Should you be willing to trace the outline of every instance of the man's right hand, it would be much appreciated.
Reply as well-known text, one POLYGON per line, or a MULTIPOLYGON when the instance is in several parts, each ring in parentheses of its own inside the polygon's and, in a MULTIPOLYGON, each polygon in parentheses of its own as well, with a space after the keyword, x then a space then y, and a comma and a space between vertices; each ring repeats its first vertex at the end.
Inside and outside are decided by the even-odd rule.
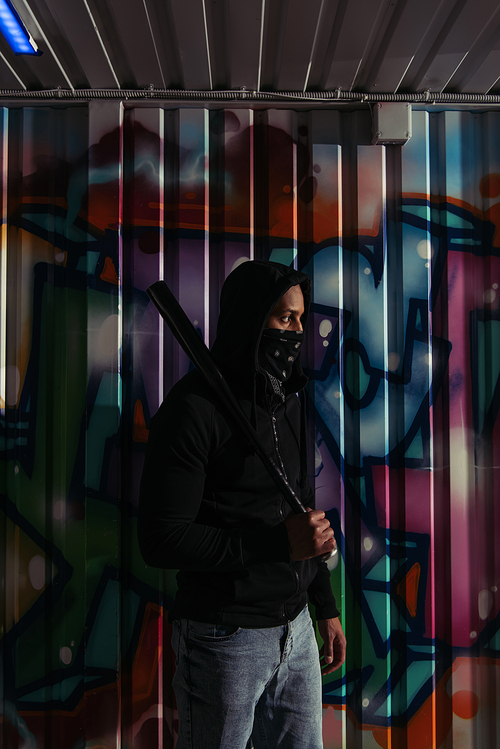
POLYGON ((287 530, 291 556, 292 561, 301 561, 323 555, 334 550, 336 546, 333 530, 323 511, 307 508, 308 513, 291 514, 286 518, 285 523, 287 530))

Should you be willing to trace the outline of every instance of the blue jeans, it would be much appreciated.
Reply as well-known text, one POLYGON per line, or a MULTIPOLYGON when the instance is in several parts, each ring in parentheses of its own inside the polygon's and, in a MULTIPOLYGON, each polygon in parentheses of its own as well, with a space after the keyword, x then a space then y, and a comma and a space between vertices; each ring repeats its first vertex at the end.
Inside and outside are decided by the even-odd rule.
POLYGON ((180 720, 179 737, 175 749, 245 749, 251 736, 255 749, 322 749, 322 692, 318 650, 309 611, 306 607, 294 621, 282 626, 259 629, 245 629, 232 626, 208 624, 185 620, 174 622, 172 642, 176 657, 176 670, 173 680, 180 720))

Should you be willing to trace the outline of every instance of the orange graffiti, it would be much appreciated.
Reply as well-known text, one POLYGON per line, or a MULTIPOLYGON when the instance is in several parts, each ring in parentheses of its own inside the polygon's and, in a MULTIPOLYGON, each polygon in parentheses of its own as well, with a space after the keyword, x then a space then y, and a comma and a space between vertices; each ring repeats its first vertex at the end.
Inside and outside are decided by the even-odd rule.
POLYGON ((410 720, 406 728, 402 727, 393 727, 389 729, 379 728, 373 728, 373 736, 377 744, 384 749, 389 749, 393 746, 400 747, 404 746, 408 749, 439 749, 443 744, 450 730, 452 721, 452 710, 451 699, 445 690, 446 676, 437 686, 434 695, 429 696, 417 713, 410 720), (435 717, 439 715, 439 721, 435 717))
POLYGON ((404 600, 411 617, 415 619, 417 612, 417 606, 418 590, 421 568, 419 563, 415 563, 411 568, 405 577, 397 586, 397 594, 404 600))
POLYGON ((149 435, 149 431, 146 426, 143 407, 141 401, 137 400, 134 407, 133 426, 133 434, 132 432, 133 441, 138 442, 146 443, 149 435))
POLYGON ((459 690, 453 694, 452 701, 453 712, 459 717, 465 719, 471 719, 476 716, 479 708, 479 702, 478 697, 474 692, 467 690, 459 690))
POLYGON ((482 197, 490 198, 494 198, 500 195, 500 174, 496 173, 491 173, 481 178, 479 185, 479 189, 482 197))
POLYGON ((118 283, 118 276, 113 262, 111 258, 107 257, 106 256, 103 270, 100 276, 101 279, 110 283, 117 285, 118 283))

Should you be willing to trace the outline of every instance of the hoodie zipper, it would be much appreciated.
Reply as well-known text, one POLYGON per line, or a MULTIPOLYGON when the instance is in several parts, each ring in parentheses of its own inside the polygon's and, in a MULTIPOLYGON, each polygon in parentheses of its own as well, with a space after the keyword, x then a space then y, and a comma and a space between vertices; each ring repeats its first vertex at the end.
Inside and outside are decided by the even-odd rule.
MULTIPOLYGON (((276 425, 277 421, 275 414, 275 409, 271 413, 271 420, 273 432, 275 452, 278 460, 280 468, 287 481, 288 479, 284 465, 279 448, 279 443, 276 425)), ((295 582, 295 591, 298 591, 300 583, 297 571, 296 570, 292 563, 290 563, 290 567, 293 573, 295 582)), ((280 500, 279 512, 282 519, 285 520, 285 516, 283 510, 283 499, 280 500)), ((288 616, 286 609, 286 602, 283 605, 283 615, 286 619, 288 616)))
MULTIPOLYGON (((280 469, 288 482, 288 479, 282 458, 280 452, 279 447, 279 443, 276 426, 277 420, 273 410, 271 414, 271 419, 273 432, 275 453, 279 463, 280 469)), ((279 512, 282 520, 285 520, 285 515, 283 511, 283 497, 280 501, 279 512)))

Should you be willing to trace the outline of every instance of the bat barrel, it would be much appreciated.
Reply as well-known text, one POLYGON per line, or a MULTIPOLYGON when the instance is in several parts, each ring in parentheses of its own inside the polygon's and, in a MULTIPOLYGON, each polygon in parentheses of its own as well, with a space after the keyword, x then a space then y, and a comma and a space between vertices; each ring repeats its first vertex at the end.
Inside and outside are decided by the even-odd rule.
POLYGON ((307 511, 302 503, 293 490, 284 474, 266 451, 256 431, 242 410, 240 405, 216 364, 210 352, 196 331, 180 305, 164 281, 158 281, 148 288, 147 292, 157 309, 188 356, 195 366, 205 378, 225 408, 226 412, 243 432, 257 454, 263 462, 271 477, 293 511, 298 513, 307 511))

